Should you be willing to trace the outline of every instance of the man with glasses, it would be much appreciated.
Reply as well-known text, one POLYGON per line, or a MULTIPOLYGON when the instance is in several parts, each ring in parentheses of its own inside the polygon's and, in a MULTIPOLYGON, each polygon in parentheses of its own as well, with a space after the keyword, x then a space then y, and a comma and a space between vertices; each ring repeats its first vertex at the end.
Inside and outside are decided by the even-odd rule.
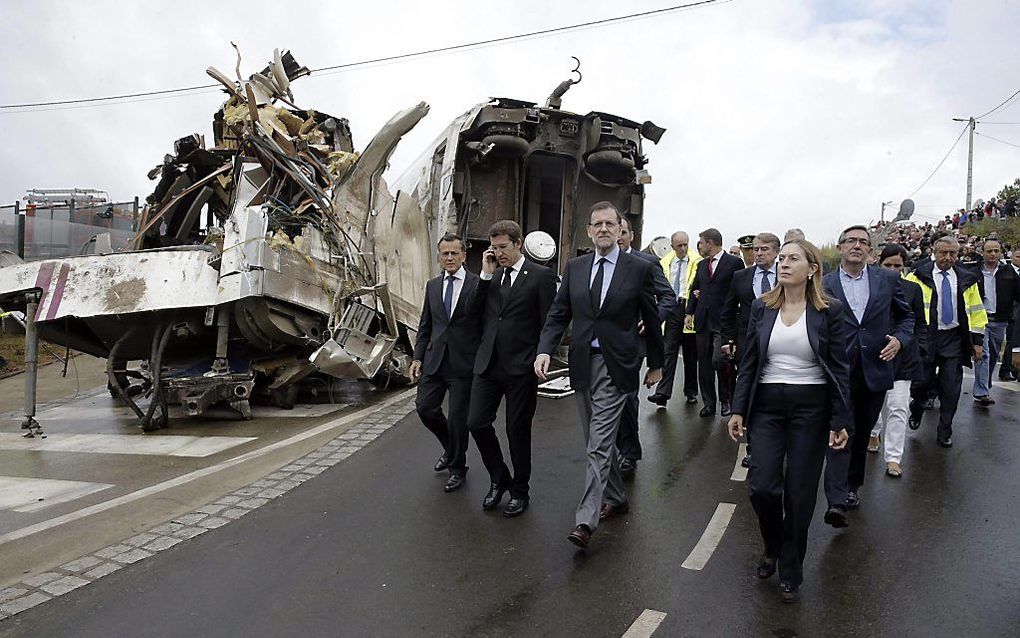
POLYGON ((849 397, 853 412, 853 430, 848 450, 828 450, 825 474, 825 491, 829 507, 824 520, 835 527, 847 526, 845 510, 859 507, 859 491, 864 482, 867 449, 871 430, 881 411, 887 391, 894 387, 894 359, 902 347, 910 345, 913 329, 913 314, 900 285, 898 275, 888 270, 868 265, 872 251, 871 235, 866 225, 854 225, 840 233, 838 245, 842 260, 839 269, 822 277, 825 293, 842 302, 847 341, 846 347, 850 369, 849 397))
POLYGON ((929 314, 927 323, 929 331, 925 376, 926 382, 912 385, 909 428, 917 430, 920 426, 930 386, 936 386, 940 403, 937 442, 943 449, 952 447, 952 425, 961 393, 963 366, 970 367, 983 356, 983 345, 987 316, 980 294, 976 274, 956 263, 960 252, 960 244, 954 237, 946 235, 933 241, 933 261, 923 264, 906 278, 920 285, 925 306, 929 314))

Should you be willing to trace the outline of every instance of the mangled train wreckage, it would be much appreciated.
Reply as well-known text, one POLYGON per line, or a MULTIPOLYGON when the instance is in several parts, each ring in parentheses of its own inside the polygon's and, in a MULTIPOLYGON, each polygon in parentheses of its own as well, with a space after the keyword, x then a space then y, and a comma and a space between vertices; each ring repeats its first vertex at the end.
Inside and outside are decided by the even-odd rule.
POLYGON ((614 201, 640 235, 646 174, 642 137, 657 142, 665 130, 604 113, 574 114, 560 109, 561 97, 577 79, 561 82, 544 107, 512 99, 491 99, 456 118, 389 190, 382 175, 397 144, 429 111, 425 102, 394 115, 358 154, 346 119, 295 106, 289 83, 309 73, 289 52, 277 52, 266 70, 235 82, 211 67, 207 72, 222 83, 229 98, 213 117, 214 144, 209 148, 200 134, 182 138, 149 177, 159 181, 144 210, 133 250, 90 254, 32 263, 12 263, 0 268, 0 308, 25 312, 27 347, 25 429, 39 431, 34 418, 34 341, 39 338, 107 359, 110 392, 130 405, 145 431, 165 425, 170 404, 180 404, 188 415, 201 415, 211 404, 225 402, 248 418, 253 398, 286 407, 294 403, 303 384, 325 377, 383 380, 406 377, 426 280, 436 272, 435 243, 447 231, 468 239, 470 264, 479 264, 490 224, 499 219, 516 219, 524 228, 533 257, 563 265, 568 258, 589 249, 585 232, 588 206, 599 200, 614 201), (137 395, 152 396, 145 408, 134 401, 137 395))

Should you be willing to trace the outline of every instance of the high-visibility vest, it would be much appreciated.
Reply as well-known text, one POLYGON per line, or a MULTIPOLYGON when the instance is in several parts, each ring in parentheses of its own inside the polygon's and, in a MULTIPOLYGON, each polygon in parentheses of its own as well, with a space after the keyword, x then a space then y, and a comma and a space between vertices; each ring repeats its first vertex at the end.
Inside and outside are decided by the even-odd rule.
MULTIPOLYGON (((976 282, 965 288, 963 292, 963 302, 965 310, 966 329, 974 333, 984 333, 988 320, 986 311, 976 282)), ((933 288, 934 281, 930 280, 932 285, 923 281, 918 277, 915 271, 906 276, 906 279, 917 284, 921 287, 924 304, 929 313, 933 313, 930 323, 937 327, 938 323, 938 307, 932 307, 932 298, 937 297, 933 288)))
MULTIPOLYGON (((689 294, 690 288, 693 282, 695 276, 698 263, 704 258, 695 250, 688 248, 688 262, 687 271, 685 275, 685 291, 689 294)), ((677 259, 675 251, 671 250, 659 260, 663 269, 664 275, 672 287, 673 283, 670 272, 672 262, 677 259)), ((684 332, 688 334, 692 334, 696 331, 685 327, 684 332)), ((685 310, 680 314, 686 314, 685 310)))

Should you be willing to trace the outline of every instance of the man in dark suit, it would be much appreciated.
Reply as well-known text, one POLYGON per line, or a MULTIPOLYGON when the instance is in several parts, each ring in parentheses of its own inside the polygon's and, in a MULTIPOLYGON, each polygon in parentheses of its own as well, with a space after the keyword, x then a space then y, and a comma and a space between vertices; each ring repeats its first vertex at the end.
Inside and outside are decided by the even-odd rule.
POLYGON ((485 251, 478 288, 479 304, 484 298, 483 331, 475 362, 468 425, 491 480, 490 489, 483 501, 483 510, 492 510, 499 506, 504 493, 509 490, 511 496, 503 515, 512 518, 524 513, 529 504, 529 488, 531 469, 531 437, 532 421, 537 405, 537 379, 534 374, 533 364, 543 323, 556 292, 556 275, 553 270, 526 259, 521 251, 523 241, 521 227, 510 219, 495 223, 489 230, 490 247, 485 251), (493 425, 500 402, 506 397, 506 430, 513 471, 512 476, 506 464, 493 425))
MULTIPOLYGON (((752 239, 753 266, 736 272, 733 277, 720 318, 723 345, 722 352, 725 356, 739 360, 744 351, 744 341, 750 317, 751 302, 776 286, 777 280, 776 260, 780 249, 779 237, 771 233, 760 233, 752 239)), ((751 437, 750 427, 745 431, 747 439, 746 453, 740 464, 744 467, 750 467, 751 437)))
POLYGON ((462 238, 448 233, 438 242, 439 262, 444 272, 426 283, 425 298, 409 372, 411 380, 418 382, 416 405, 417 412, 423 423, 439 440, 445 450, 434 468, 437 472, 449 468, 450 474, 444 488, 449 493, 463 486, 467 469, 466 456, 468 437, 467 423, 474 362, 481 336, 481 325, 477 309, 472 307, 480 278, 463 267, 466 255, 462 238), (448 391, 450 397, 448 418, 443 414, 442 405, 448 391))
MULTIPOLYGON (((622 252, 618 244, 621 216, 610 202, 597 202, 590 210, 588 233, 596 248, 595 253, 575 258, 568 262, 561 286, 543 328, 533 371, 540 378, 546 378, 552 354, 568 326, 572 324, 569 364, 571 387, 575 389, 587 446, 586 486, 575 516, 576 526, 567 539, 585 549, 600 521, 626 512, 629 508, 620 473, 615 443, 619 421, 628 394, 638 389, 641 367, 639 321, 647 328, 659 323, 656 301, 655 264, 622 252)), ((643 382, 650 387, 660 380, 664 356, 663 338, 658 330, 646 329, 644 335, 647 347, 648 371, 643 382)))
MULTIPOLYGON (((620 421, 616 443, 620 458, 620 472, 624 478, 632 476, 642 455, 638 431, 639 402, 638 391, 634 391, 628 394, 620 421)), ((618 243, 622 252, 645 260, 656 266, 654 275, 659 322, 653 326, 642 326, 642 330, 654 329, 662 332, 661 323, 674 312, 676 304, 676 294, 665 277, 658 258, 651 254, 632 249, 633 236, 628 218, 623 215, 618 243)), ((646 356, 645 342, 642 338, 640 356, 646 356)))
MULTIPOLYGON (((1020 371, 1012 363, 1010 354, 1019 344, 1015 336, 1017 326, 1015 317, 1016 312, 1020 312, 1020 288, 1019 288, 1014 302, 1015 310, 1014 316, 1010 320, 1007 326, 1006 346, 1004 359, 1000 368, 999 377, 1000 381, 1020 380, 1020 371)), ((1008 266, 1017 276, 1017 280, 1020 281, 1020 244, 1013 248, 1008 266)))
POLYGON ((838 248, 841 254, 841 266, 823 277, 824 292, 842 303, 847 339, 846 347, 850 368, 851 385, 850 392, 853 420, 849 451, 829 451, 825 473, 825 491, 829 507, 825 521, 838 528, 846 525, 845 509, 859 507, 859 490, 864 481, 868 442, 871 430, 881 410, 886 394, 894 385, 894 358, 901 348, 910 345, 913 329, 913 314, 900 285, 898 276, 890 270, 867 265, 872 249, 870 234, 866 226, 856 225, 845 229, 839 237, 838 248))
POLYGON ((703 403, 699 416, 708 417, 716 415, 717 400, 721 400, 721 416, 729 416, 732 388, 721 370, 725 363, 721 350, 721 312, 734 274, 745 267, 742 260, 723 251, 721 234, 717 229, 709 228, 699 234, 699 251, 705 256, 698 264, 694 280, 690 287, 685 324, 694 326, 696 332, 699 385, 703 403), (716 392, 716 377, 719 377, 719 393, 716 392))

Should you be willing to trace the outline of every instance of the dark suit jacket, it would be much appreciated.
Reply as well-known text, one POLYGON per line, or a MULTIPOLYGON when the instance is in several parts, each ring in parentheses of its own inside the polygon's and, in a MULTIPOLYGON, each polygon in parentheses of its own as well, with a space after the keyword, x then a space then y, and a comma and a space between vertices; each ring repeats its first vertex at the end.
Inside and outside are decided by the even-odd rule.
POLYGON ((534 362, 540 334, 545 318, 556 292, 556 275, 553 270, 526 259, 520 272, 505 298, 500 289, 505 268, 498 268, 491 280, 480 279, 478 286, 479 303, 484 303, 482 336, 474 364, 474 374, 484 374, 496 358, 503 374, 517 376, 527 374, 534 375, 534 362))
POLYGON ((895 372, 892 362, 884 362, 878 356, 887 343, 886 335, 895 336, 904 348, 910 347, 913 336, 913 314, 905 298, 897 275, 892 271, 871 265, 867 270, 869 285, 869 299, 861 321, 857 320, 847 301, 840 279, 841 268, 824 276, 823 285, 826 293, 841 302, 846 326, 846 347, 851 370, 859 365, 869 389, 874 392, 887 391, 893 387, 895 372))
MULTIPOLYGON (((639 388, 641 361, 637 323, 641 319, 646 327, 659 325, 655 297, 655 270, 661 271, 660 265, 621 252, 609 287, 600 309, 596 311, 592 304, 589 283, 595 257, 594 253, 571 259, 567 264, 561 285, 543 328, 538 352, 552 355, 568 325, 572 323, 569 363, 571 386, 576 390, 586 390, 590 384, 591 341, 597 337, 612 382, 620 392, 633 392, 639 388)), ((664 363, 664 343, 661 330, 646 330, 648 368, 662 368, 664 363)))
POLYGON ((927 353, 928 345, 928 336, 922 290, 916 283, 900 278, 899 283, 903 290, 904 296, 912 311, 914 319, 913 339, 909 346, 904 346, 894 360, 894 372, 895 380, 908 380, 925 381, 921 355, 927 353))
POLYGON ((423 374, 432 375, 438 372, 444 356, 448 356, 449 371, 454 377, 472 377, 474 362, 481 336, 481 323, 477 308, 472 308, 477 291, 479 276, 467 271, 452 317, 448 318, 443 302, 443 283, 446 273, 429 280, 426 284, 425 297, 414 349, 414 359, 422 362, 423 374))
POLYGON ((722 340, 724 344, 736 344, 738 356, 742 356, 743 343, 750 317, 751 304, 756 298, 753 289, 753 281, 757 266, 753 265, 736 272, 733 276, 720 318, 722 340))
POLYGON ((743 260, 723 251, 711 278, 708 269, 710 259, 706 257, 698 263, 696 272, 688 293, 687 314, 694 315, 694 324, 697 331, 705 329, 721 330, 720 319, 723 306, 735 273, 745 268, 743 260), (701 292, 696 298, 692 292, 696 290, 701 292))
MULTIPOLYGON (((805 310, 808 336, 812 349, 825 373, 830 401, 830 413, 829 430, 837 432, 845 427, 850 434, 854 427, 850 407, 850 387, 849 366, 845 347, 846 337, 846 326, 841 302, 832 301, 825 311, 818 311, 809 302, 805 310)), ((748 418, 753 410, 757 387, 768 359, 767 354, 773 328, 778 318, 779 310, 767 309, 759 298, 752 302, 744 355, 740 360, 738 375, 732 405, 732 413, 742 415, 745 419, 745 426, 751 425, 748 418)))
MULTIPOLYGON (((1020 302, 1020 278, 1010 264, 1000 264, 995 274, 996 302, 996 312, 993 316, 990 312, 987 320, 1006 323, 1012 320, 1014 308, 1014 304, 1020 302)), ((973 269, 973 273, 976 277, 982 300, 986 299, 985 286, 985 280, 982 272, 983 262, 973 269)))
POLYGON ((655 291, 658 313, 660 323, 664 321, 675 309, 677 302, 675 292, 667 279, 661 268, 659 259, 649 253, 633 250, 629 254, 647 261, 656 267, 654 275, 655 291))
MULTIPOLYGON (((958 326, 956 330, 962 347, 962 364, 967 367, 973 367, 973 362, 970 355, 973 346, 984 345, 984 331, 978 332, 971 332, 969 318, 964 299, 964 291, 976 284, 978 279, 973 270, 957 264, 953 268, 957 278, 957 298, 956 303, 958 326)), ((928 343, 933 345, 929 350, 927 360, 934 356, 934 344, 937 343, 939 302, 939 294, 940 286, 934 282, 933 272, 935 268, 935 263, 929 260, 913 271, 913 275, 932 291, 927 314, 928 343)))

